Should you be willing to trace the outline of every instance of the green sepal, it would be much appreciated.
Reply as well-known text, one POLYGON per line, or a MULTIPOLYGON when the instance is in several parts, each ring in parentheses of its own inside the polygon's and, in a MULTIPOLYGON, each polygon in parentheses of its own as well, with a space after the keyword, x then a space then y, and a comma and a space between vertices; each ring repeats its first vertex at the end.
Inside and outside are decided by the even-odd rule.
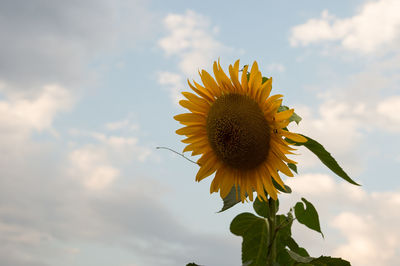
MULTIPOLYGON (((232 207, 238 203, 241 202, 240 199, 240 187, 238 187, 238 191, 236 194, 236 188, 234 185, 231 190, 225 198, 223 198, 223 206, 221 210, 218 213, 222 212, 232 207), (237 196, 238 194, 238 198, 237 196)), ((246 196, 247 198, 247 194, 246 192, 246 196)))
POLYGON ((292 170, 297 174, 298 174, 297 167, 297 165, 292 163, 287 163, 288 167, 292 170))
POLYGON ((263 84, 271 78, 263 77, 262 78, 262 84, 263 84))
POLYGON ((234 234, 243 238, 242 245, 242 262, 244 265, 255 266, 265 266, 267 259, 267 255, 269 239, 269 226, 268 219, 258 217, 251 213, 241 213, 234 218, 231 223, 230 227, 230 231, 234 234))
POLYGON ((324 165, 325 165, 332 171, 340 177, 352 184, 360 186, 360 185, 350 178, 345 171, 341 168, 337 162, 332 156, 321 144, 314 140, 306 136, 302 135, 304 137, 309 141, 305 142, 297 142, 287 138, 285 138, 286 141, 297 146, 304 146, 317 156, 324 165))
POLYGON ((321 230, 319 220, 318 214, 314 206, 308 201, 304 198, 301 198, 303 202, 301 202, 297 202, 294 208, 295 214, 298 221, 302 224, 303 224, 309 228, 318 232, 321 233, 322 237, 324 237, 324 236, 321 230), (304 206, 303 201, 307 207, 305 209, 304 206))
POLYGON ((283 189, 279 183, 277 183, 272 177, 272 181, 275 188, 280 191, 284 193, 286 193, 290 194, 292 191, 290 187, 285 184, 284 183, 284 187, 283 189))

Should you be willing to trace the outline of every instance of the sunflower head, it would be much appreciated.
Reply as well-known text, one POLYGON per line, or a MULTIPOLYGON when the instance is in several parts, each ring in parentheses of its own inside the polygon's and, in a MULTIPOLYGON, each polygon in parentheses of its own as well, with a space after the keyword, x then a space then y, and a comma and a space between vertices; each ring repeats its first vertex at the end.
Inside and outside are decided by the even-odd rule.
POLYGON ((222 198, 226 197, 234 186, 242 203, 246 199, 246 194, 253 201, 253 191, 256 191, 259 198, 266 200, 268 194, 276 201, 278 192, 273 184, 272 179, 283 188, 284 184, 278 173, 281 172, 288 176, 294 176, 286 163, 296 163, 285 156, 292 153, 293 149, 284 139, 285 137, 298 142, 304 142, 308 140, 302 136, 288 131, 287 127, 294 110, 290 109, 282 112, 278 112, 283 96, 279 94, 270 96, 272 85, 272 78, 264 80, 258 68, 257 62, 254 62, 248 75, 248 66, 244 66, 239 80, 239 59, 234 64, 229 66, 229 78, 225 73, 218 62, 214 62, 213 69, 215 79, 205 70, 199 72, 203 85, 193 81, 193 85, 188 81, 189 86, 196 94, 189 92, 182 92, 186 99, 179 101, 180 105, 189 110, 189 113, 180 114, 173 117, 185 126, 175 132, 188 137, 181 141, 187 144, 183 151, 191 151, 193 155, 201 155, 197 162, 200 167, 195 180, 199 181, 215 173, 210 189, 210 193, 219 191, 222 198))

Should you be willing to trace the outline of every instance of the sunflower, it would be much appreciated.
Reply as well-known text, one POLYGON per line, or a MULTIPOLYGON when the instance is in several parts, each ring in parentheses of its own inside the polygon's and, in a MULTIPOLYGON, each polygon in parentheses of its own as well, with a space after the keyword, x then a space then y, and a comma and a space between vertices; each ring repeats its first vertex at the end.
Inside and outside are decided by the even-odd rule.
POLYGON ((196 182, 216 173, 210 187, 210 193, 219 191, 222 198, 226 197, 235 186, 237 196, 243 203, 246 199, 247 194, 252 202, 254 190, 259 198, 267 199, 266 191, 276 201, 278 192, 273 183, 273 179, 283 188, 284 184, 280 177, 278 171, 288 176, 294 176, 286 163, 295 163, 285 156, 294 150, 284 138, 299 142, 308 141, 303 136, 290 132, 286 128, 293 113, 294 109, 278 112, 283 96, 279 94, 270 96, 272 85, 272 77, 264 81, 256 61, 252 65, 248 78, 248 65, 243 68, 240 81, 239 78, 239 59, 234 64, 229 66, 230 79, 222 69, 219 62, 214 62, 213 67, 215 79, 205 70, 199 71, 203 86, 193 81, 193 86, 188 79, 189 86, 198 95, 188 92, 181 93, 186 99, 179 102, 181 106, 188 109, 190 113, 178 114, 174 118, 185 126, 175 132, 188 137, 181 142, 188 144, 182 152, 192 151, 192 155, 201 155, 197 162, 200 168, 196 176, 196 182))

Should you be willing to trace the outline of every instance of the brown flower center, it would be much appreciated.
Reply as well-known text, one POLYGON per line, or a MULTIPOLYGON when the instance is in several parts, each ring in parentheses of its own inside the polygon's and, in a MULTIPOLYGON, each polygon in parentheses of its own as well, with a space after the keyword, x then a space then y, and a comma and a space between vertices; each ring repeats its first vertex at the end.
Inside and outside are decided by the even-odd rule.
POLYGON ((212 105, 209 111, 207 119, 207 133, 208 139, 213 150, 219 159, 233 168, 247 170, 253 169, 261 164, 267 158, 270 147, 270 128, 264 115, 257 102, 248 96, 237 94, 227 94, 219 97, 212 105))

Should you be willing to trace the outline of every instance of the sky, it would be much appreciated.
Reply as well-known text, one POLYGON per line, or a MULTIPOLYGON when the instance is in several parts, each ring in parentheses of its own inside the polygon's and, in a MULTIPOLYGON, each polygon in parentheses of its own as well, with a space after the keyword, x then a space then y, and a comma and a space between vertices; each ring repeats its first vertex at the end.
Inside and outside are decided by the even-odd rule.
POLYGON ((257 61, 264 76, 273 77, 273 92, 284 94, 284 104, 294 108, 303 119, 299 126, 293 125, 290 129, 316 139, 329 150, 351 177, 363 186, 357 187, 343 181, 328 170, 307 150, 299 149, 297 157, 299 174, 285 180, 294 192, 289 195, 280 195, 280 212, 286 213, 302 196, 312 202, 318 210, 324 237, 299 225, 293 227, 295 239, 314 256, 326 255, 342 257, 359 266, 400 265, 400 184, 399 180, 400 86, 400 6, 399 0, 297 1, 183 1, 140 0, 34 1, 0 0, 0 264, 4 266, 106 266, 174 266, 194 262, 208 266, 241 265, 241 238, 229 233, 229 223, 239 213, 252 210, 251 204, 240 204, 223 213, 217 213, 223 204, 218 194, 209 194, 210 177, 200 183, 194 182, 198 166, 171 152, 155 148, 162 145, 181 152, 184 146, 180 137, 173 132, 181 126, 171 117, 185 111, 177 104, 181 92, 190 90, 185 79, 199 80, 198 69, 211 70, 213 61, 219 59, 225 70, 239 58, 241 66, 257 61))

